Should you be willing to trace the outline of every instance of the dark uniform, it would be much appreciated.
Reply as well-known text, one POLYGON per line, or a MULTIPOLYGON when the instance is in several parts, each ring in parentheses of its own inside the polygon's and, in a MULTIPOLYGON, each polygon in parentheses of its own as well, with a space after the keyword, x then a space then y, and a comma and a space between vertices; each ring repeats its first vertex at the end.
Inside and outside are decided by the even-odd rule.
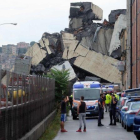
POLYGON ((99 114, 98 122, 98 126, 102 125, 101 122, 101 121, 103 114, 103 99, 101 97, 98 101, 99 114), (99 103, 100 101, 101 105, 99 103))
POLYGON ((115 97, 114 100, 116 103, 113 103, 113 99, 112 99, 110 107, 110 125, 116 125, 116 111, 117 99, 115 97), (112 120, 114 120, 114 123, 112 123, 112 120))
POLYGON ((69 96, 70 109, 72 110, 73 98, 72 94, 71 96, 69 96))

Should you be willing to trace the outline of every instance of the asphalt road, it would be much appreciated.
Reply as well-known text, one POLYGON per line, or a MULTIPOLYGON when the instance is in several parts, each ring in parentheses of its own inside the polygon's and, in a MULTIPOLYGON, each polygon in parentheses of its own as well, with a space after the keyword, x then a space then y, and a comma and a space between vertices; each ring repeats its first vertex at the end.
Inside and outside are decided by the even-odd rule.
POLYGON ((122 127, 120 123, 117 123, 117 126, 109 126, 109 117, 108 113, 105 113, 105 117, 102 121, 102 124, 106 125, 102 127, 98 127, 97 124, 97 118, 88 118, 86 119, 87 127, 87 133, 83 132, 79 133, 75 131, 78 130, 79 126, 79 120, 72 120, 72 117, 69 116, 67 119, 67 121, 65 123, 65 129, 69 132, 63 133, 62 134, 59 130, 58 134, 54 140, 137 140, 133 132, 128 132, 123 128, 122 127))

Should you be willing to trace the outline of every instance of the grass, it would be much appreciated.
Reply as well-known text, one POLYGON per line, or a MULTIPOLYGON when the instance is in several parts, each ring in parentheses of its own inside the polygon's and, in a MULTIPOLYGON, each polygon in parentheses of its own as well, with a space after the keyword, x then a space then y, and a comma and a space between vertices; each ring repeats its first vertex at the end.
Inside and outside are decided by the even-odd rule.
POLYGON ((53 140, 57 134, 60 128, 60 111, 59 109, 54 119, 50 124, 44 133, 39 140, 53 140))

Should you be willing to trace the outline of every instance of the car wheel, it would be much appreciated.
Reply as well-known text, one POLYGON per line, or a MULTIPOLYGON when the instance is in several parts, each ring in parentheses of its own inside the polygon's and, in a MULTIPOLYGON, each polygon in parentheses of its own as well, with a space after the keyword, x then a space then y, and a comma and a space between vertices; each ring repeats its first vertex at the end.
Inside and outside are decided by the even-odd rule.
POLYGON ((126 125, 124 123, 124 129, 126 129, 126 125))
POLYGON ((131 129, 131 126, 130 128, 127 124, 126 127, 126 129, 128 133, 131 129))
POLYGON ((121 124, 121 116, 119 114, 119 121, 121 124))
POLYGON ((119 122, 118 112, 116 112, 116 122, 119 122))
POLYGON ((121 120, 122 127, 124 127, 123 121, 121 120))
POLYGON ((140 136, 136 136, 138 140, 140 140, 140 136))

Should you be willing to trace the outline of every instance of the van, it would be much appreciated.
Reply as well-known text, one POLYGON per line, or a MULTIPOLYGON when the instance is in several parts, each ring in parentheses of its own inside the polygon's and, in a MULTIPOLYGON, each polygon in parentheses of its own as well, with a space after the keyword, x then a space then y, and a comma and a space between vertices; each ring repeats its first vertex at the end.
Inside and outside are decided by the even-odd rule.
POLYGON ((101 84, 99 82, 93 81, 91 82, 87 81, 85 82, 76 82, 73 86, 73 104, 72 111, 73 119, 75 120, 78 116, 77 111, 77 107, 80 102, 80 97, 83 96, 84 96, 84 100, 86 104, 86 116, 98 116, 98 100, 100 97, 101 88, 101 84))

